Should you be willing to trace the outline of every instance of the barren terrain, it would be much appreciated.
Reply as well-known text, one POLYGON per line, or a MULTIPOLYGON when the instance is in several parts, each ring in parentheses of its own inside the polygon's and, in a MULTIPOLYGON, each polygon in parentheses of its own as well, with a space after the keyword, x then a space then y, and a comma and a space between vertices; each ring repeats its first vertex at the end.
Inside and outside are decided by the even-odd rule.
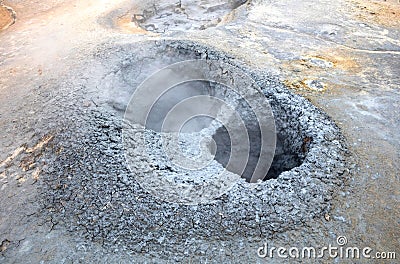
MULTIPOLYGON (((397 260, 360 259, 360 263, 397 263, 400 253, 400 104, 400 3, 396 0, 281 1, 269 0, 229 1, 179 1, 155 1, 119 0, 115 1, 10 0, 1 2, 0 12, 0 263, 163 263, 172 262, 197 263, 263 263, 270 260, 257 257, 257 249, 267 242, 273 246, 310 246, 321 247, 336 243, 338 236, 346 236, 349 246, 369 247, 376 251, 397 252, 397 260), (277 198, 273 211, 260 220, 243 204, 214 211, 211 205, 200 206, 198 215, 184 215, 186 209, 151 201, 135 183, 124 179, 127 169, 120 166, 120 112, 124 110, 125 93, 112 88, 136 86, 165 62, 175 62, 182 53, 169 55, 162 49, 164 41, 186 50, 201 48, 200 54, 231 59, 266 82, 304 97, 329 117, 337 126, 348 149, 343 156, 347 160, 333 163, 343 176, 341 183, 321 179, 321 186, 311 188, 314 181, 308 182, 304 190, 315 189, 315 201, 302 199, 300 186, 284 189, 295 192, 275 197, 265 197, 266 204, 277 198), (130 219, 111 207, 125 202, 138 203, 129 210, 146 213, 139 222, 134 217, 128 231, 125 225, 130 219), (89 174, 99 180, 91 182, 82 176, 89 174), (194 227, 186 233, 185 218, 194 227), (253 228, 249 225, 260 221, 266 225, 253 228), (297 208, 292 196, 299 198, 301 210, 297 208), (160 57, 168 58, 159 65, 153 62, 160 57), (117 188, 109 193, 105 186, 121 186, 117 188), (159 219, 167 219, 170 223, 160 224, 159 219), (160 236, 163 229, 168 240, 160 236), (225 231, 218 237, 222 225, 225 231), (229 234, 229 227, 237 230, 229 234), (194 216, 199 217, 199 227, 194 216), (224 217, 224 211, 232 213, 224 217)), ((354 263, 354 260, 326 258, 315 263, 354 263)), ((286 263, 285 259, 273 258, 275 263, 286 263)), ((278 187, 286 179, 277 178, 278 187)), ((333 141, 342 137, 335 134, 333 141)))

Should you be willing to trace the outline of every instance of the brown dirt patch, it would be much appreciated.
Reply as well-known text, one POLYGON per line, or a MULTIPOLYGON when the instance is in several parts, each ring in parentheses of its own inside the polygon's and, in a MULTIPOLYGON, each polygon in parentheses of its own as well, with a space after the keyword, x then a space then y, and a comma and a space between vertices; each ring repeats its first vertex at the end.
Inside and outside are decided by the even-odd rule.
POLYGON ((349 53, 342 50, 336 50, 330 49, 302 56, 301 59, 287 61, 282 63, 281 66, 285 76, 284 82, 287 86, 292 88, 301 92, 324 92, 328 90, 334 90, 338 88, 337 81, 334 81, 336 76, 350 75, 351 76, 355 75, 361 72, 361 68, 354 57, 349 53))
POLYGON ((6 28, 12 24, 14 20, 10 12, 5 7, 1 6, 0 7, 0 30, 2 30, 6 28))
POLYGON ((134 22, 132 20, 132 16, 134 15, 128 14, 125 15, 117 18, 115 23, 117 27, 125 33, 136 34, 151 34, 151 33, 145 30, 140 27, 134 22))
POLYGON ((388 27, 400 28, 400 0, 351 0, 354 6, 356 17, 362 21, 370 22, 388 27))

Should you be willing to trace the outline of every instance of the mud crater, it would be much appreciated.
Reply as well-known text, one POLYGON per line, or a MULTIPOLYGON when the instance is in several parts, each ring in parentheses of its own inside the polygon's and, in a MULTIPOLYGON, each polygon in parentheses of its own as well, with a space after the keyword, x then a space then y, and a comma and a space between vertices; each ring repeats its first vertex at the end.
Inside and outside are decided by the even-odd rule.
MULTIPOLYGON (((88 79, 79 97, 94 103, 69 116, 66 109, 64 131, 54 137, 54 152, 48 155, 42 181, 44 213, 76 235, 101 244, 110 250, 127 250, 134 253, 144 252, 150 254, 161 251, 167 255, 184 257, 188 254, 197 255, 204 239, 231 239, 235 237, 250 239, 271 238, 275 233, 295 229, 314 218, 321 217, 330 210, 332 197, 343 184, 347 176, 345 141, 338 128, 326 115, 304 98, 291 92, 273 76, 266 73, 253 70, 225 53, 188 41, 161 41, 117 46, 113 43, 102 45, 87 64, 75 73, 88 79), (152 195, 141 187, 127 166, 122 139, 122 117, 131 94, 144 79, 159 68, 181 60, 201 59, 222 60, 239 68, 253 78, 267 98, 274 112, 278 141, 274 162, 266 181, 251 184, 242 179, 237 180, 231 189, 208 204, 183 204, 167 202, 152 195)), ((166 164, 151 167, 148 160, 138 160, 137 173, 159 170, 170 172, 176 169, 166 164)), ((225 139, 223 130, 213 135, 223 148, 225 139)), ((219 164, 223 164, 224 154, 219 158, 219 164)))
MULTIPOLYGON (((150 47, 146 57, 140 58, 136 57, 131 62, 125 61, 116 66, 116 73, 111 76, 106 76, 102 82, 101 87, 97 86, 97 102, 118 112, 121 117, 125 114, 126 108, 133 93, 143 80, 156 71, 173 63, 185 60, 202 59, 212 59, 207 49, 187 50, 162 44, 159 48, 150 47)), ((263 180, 277 178, 283 171, 288 171, 301 165, 307 154, 313 140, 311 136, 301 135, 301 128, 297 116, 293 117, 291 111, 279 105, 271 95, 268 100, 271 104, 272 110, 274 115, 277 135, 275 156, 270 170, 263 180)), ((148 116, 146 128, 157 133, 161 131, 162 122, 169 110, 179 102, 191 97, 201 95, 210 95, 225 101, 234 101, 239 99, 230 90, 217 84, 208 82, 191 82, 189 85, 185 84, 170 90, 167 94, 163 95, 154 105, 148 116)), ((257 120, 251 107, 242 99, 236 109, 246 124, 250 142, 250 154, 248 164, 244 172, 240 176, 249 181, 259 159, 261 140, 261 134, 257 120)), ((215 160, 225 168, 231 154, 231 138, 224 127, 219 127, 211 134, 216 143, 215 160)), ((186 127, 187 132, 198 132, 211 125, 210 120, 194 119, 191 123, 191 128, 186 127)), ((154 161, 157 167, 174 167, 171 163, 154 161)), ((159 157, 154 159, 166 160, 159 157)), ((157 156, 164 156, 159 152, 157 156)))
POLYGON ((220 23, 226 20, 226 16, 239 7, 247 2, 246 0, 217 0, 219 1, 199 0, 174 0, 170 1, 165 1, 161 4, 157 3, 147 4, 142 13, 137 13, 132 15, 132 21, 145 30, 157 33, 164 33, 170 31, 195 30, 203 30, 209 27, 217 26, 220 23))

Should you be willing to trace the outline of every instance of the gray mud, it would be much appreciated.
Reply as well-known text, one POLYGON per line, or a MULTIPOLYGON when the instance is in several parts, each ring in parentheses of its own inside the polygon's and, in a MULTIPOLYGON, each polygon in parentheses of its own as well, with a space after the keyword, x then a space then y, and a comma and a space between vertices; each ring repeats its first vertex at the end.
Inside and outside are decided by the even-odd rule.
POLYGON ((164 33, 170 31, 203 30, 207 28, 217 26, 228 14, 247 2, 246 0, 229 0, 207 1, 190 1, 184 0, 174 1, 164 1, 161 3, 148 3, 141 13, 133 14, 132 21, 136 23, 145 30, 158 33, 164 33))
MULTIPOLYGON (((204 46, 185 41, 160 42, 155 45, 151 43, 141 44, 141 48, 146 50, 146 56, 136 50, 136 46, 128 45, 110 48, 106 45, 91 58, 101 64, 88 63, 98 72, 103 72, 104 79, 91 79, 89 69, 80 75, 87 78, 86 84, 72 97, 65 97, 63 101, 70 101, 69 105, 77 105, 74 100, 91 101, 92 105, 84 108, 72 108, 71 119, 67 113, 62 121, 64 129, 57 134, 52 142, 52 149, 46 157, 42 186, 43 212, 60 225, 66 227, 73 236, 82 237, 101 244, 110 251, 126 250, 132 254, 144 252, 153 256, 162 251, 165 256, 180 259, 188 255, 200 257, 206 253, 208 257, 217 254, 201 241, 211 239, 228 240, 234 238, 251 240, 271 237, 274 233, 292 230, 329 211, 332 198, 338 188, 343 185, 348 171, 345 164, 346 149, 342 135, 334 123, 323 113, 305 99, 292 93, 273 77, 250 70, 225 54, 204 46), (243 179, 235 184, 229 191, 208 204, 188 205, 166 202, 151 195, 143 189, 127 166, 122 145, 122 112, 127 103, 127 97, 113 95, 133 92, 125 89, 142 78, 134 74, 138 66, 143 66, 142 74, 152 70, 153 66, 195 57, 202 58, 206 54, 210 60, 223 60, 239 67, 253 78, 261 88, 271 105, 275 116, 280 144, 277 154, 277 160, 292 159, 293 154, 302 161, 300 165, 280 174, 278 178, 250 185, 243 179), (122 82, 117 86, 108 86, 104 78, 111 82, 122 82), (162 58, 158 54, 170 54, 162 58), (90 92, 97 90, 96 97, 90 92)), ((136 167, 149 169, 147 160, 136 167)), ((158 167, 152 170, 172 170, 158 167)), ((137 169, 136 173, 143 173, 143 169, 137 169)))

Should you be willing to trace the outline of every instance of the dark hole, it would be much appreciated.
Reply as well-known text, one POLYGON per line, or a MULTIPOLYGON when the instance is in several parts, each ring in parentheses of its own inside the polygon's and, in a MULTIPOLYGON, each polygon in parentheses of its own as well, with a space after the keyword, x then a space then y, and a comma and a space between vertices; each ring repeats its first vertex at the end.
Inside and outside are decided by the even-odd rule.
MULTIPOLYGON (((283 140, 282 135, 278 135, 277 139, 275 155, 270 169, 264 179, 267 180, 277 178, 282 172, 290 170, 298 166, 300 166, 303 161, 302 153, 296 153, 296 151, 291 150, 291 147, 283 140)), ((217 147, 215 158, 225 169, 227 165, 231 154, 231 147, 229 134, 225 127, 220 127, 213 136, 217 147)), ((254 130, 249 130, 250 148, 250 153, 248 163, 244 171, 241 176, 248 181, 250 180, 258 162, 260 151, 260 131, 256 129, 254 130)))

